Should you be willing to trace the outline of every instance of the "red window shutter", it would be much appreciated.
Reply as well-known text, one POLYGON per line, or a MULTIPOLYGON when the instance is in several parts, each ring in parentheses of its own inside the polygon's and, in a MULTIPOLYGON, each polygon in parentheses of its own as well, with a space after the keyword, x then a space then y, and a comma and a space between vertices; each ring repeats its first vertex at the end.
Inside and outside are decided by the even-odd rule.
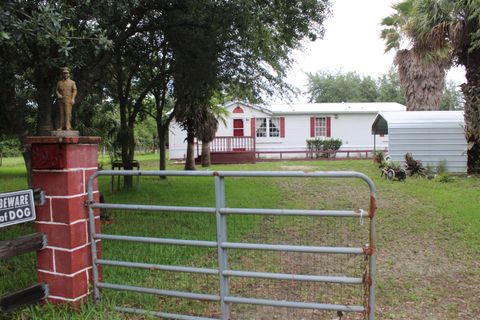
POLYGON ((280 117, 280 137, 284 138, 285 136, 285 119, 284 117, 280 117))
POLYGON ((251 118, 250 123, 251 121, 251 136, 254 137, 256 136, 256 123, 255 118, 251 118))
POLYGON ((326 117, 326 135, 327 137, 331 137, 331 117, 326 117))
POLYGON ((310 120, 310 137, 315 137, 315 117, 311 117, 310 120))

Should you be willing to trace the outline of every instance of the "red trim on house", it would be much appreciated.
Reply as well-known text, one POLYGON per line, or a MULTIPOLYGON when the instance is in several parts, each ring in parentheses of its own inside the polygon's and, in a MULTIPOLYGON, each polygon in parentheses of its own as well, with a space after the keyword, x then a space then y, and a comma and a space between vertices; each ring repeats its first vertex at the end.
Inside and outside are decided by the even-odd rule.
POLYGON ((251 136, 254 137, 256 136, 256 123, 255 118, 251 118, 250 122, 251 124, 251 136))
POLYGON ((283 138, 285 137, 285 119, 284 117, 280 117, 280 137, 283 138))
POLYGON ((311 117, 310 120, 310 137, 315 137, 315 117, 311 117))
POLYGON ((241 107, 237 106, 238 107, 234 108, 233 113, 244 113, 243 109, 241 107))
POLYGON ((326 117, 326 135, 327 137, 331 137, 331 117, 326 117))

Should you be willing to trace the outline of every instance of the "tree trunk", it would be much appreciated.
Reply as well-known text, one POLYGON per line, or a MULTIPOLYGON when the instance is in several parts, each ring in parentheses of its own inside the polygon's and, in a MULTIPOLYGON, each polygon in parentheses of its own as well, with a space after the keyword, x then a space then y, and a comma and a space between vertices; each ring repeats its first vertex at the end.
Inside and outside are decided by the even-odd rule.
POLYGON ((22 153, 26 169, 27 178, 28 188, 32 188, 32 176, 31 157, 31 151, 30 146, 26 146, 25 144, 24 149, 24 150, 22 153))
MULTIPOLYGON (((124 170, 132 170, 130 163, 132 162, 134 155, 134 150, 135 146, 134 139, 133 128, 127 124, 121 125, 119 141, 120 140, 121 145, 121 159, 124 166, 124 170)), ((124 176, 124 188, 131 189, 133 185, 133 176, 124 176)))
POLYGON ((202 167, 210 167, 211 163, 210 148, 210 142, 202 141, 202 145, 201 162, 202 167))
MULTIPOLYGON (((159 140, 159 153, 160 157, 159 162, 159 170, 166 170, 166 131, 169 131, 167 130, 166 130, 157 123, 157 129, 159 140)), ((160 176, 160 179, 165 179, 168 177, 164 176, 160 176)), ((168 130, 168 125, 167 128, 168 130)))
POLYGON ((184 170, 195 170, 195 159, 194 140, 195 137, 193 131, 189 128, 188 127, 187 134, 187 152, 184 170))
POLYGON ((462 85, 462 90, 465 100, 464 110, 465 126, 465 132, 468 145, 467 167, 470 174, 480 173, 480 50, 476 50, 469 55, 469 63, 466 69, 466 73, 467 83, 462 85))
POLYGON ((52 89, 53 87, 52 82, 54 82, 55 77, 51 78, 49 77, 49 73, 44 68, 38 67, 34 72, 36 92, 36 99, 38 104, 37 123, 38 123, 37 132, 38 135, 49 135, 51 130, 53 130, 52 111, 52 96, 53 92, 52 89))
POLYGON ((394 62, 397 66, 401 85, 405 93, 407 111, 425 111, 440 110, 441 99, 445 80, 445 73, 446 63, 433 63, 426 64, 421 62, 416 56, 412 50, 399 50, 396 55, 394 62))

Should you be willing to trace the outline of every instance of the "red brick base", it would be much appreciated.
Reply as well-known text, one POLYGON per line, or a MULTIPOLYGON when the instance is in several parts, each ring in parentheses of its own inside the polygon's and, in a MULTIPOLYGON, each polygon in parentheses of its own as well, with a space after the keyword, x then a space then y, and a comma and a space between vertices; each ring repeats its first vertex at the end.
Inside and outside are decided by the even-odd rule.
MULTIPOLYGON (((88 209, 85 207, 88 179, 97 169, 97 145, 100 138, 92 137, 63 138, 55 137, 28 137, 26 142, 32 144, 32 183, 34 188, 40 188, 46 192, 46 202, 44 206, 35 208, 37 212, 36 231, 47 233, 48 245, 44 250, 39 251, 37 256, 39 281, 47 282, 49 288, 48 300, 53 303, 79 303, 90 294, 90 285, 92 281, 92 264, 88 209)), ((95 218, 97 230, 100 225, 98 211, 95 218)), ((94 196, 98 198, 98 186, 94 184, 94 196)))

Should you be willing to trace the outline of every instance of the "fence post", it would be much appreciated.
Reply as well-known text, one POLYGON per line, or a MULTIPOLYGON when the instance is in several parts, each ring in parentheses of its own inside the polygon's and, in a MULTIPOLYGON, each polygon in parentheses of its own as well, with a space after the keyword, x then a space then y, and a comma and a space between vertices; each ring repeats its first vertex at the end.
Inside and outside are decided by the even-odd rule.
POLYGON ((224 178, 216 174, 215 177, 215 188, 216 210, 217 235, 218 251, 219 272, 220 286, 220 297, 221 319, 226 320, 230 319, 230 305, 224 301, 225 297, 229 295, 229 288, 228 277, 223 275, 223 271, 228 270, 228 254, 227 250, 221 247, 221 243, 227 241, 227 225, 226 221, 227 217, 219 212, 219 209, 225 207, 225 185, 224 178))
MULTIPOLYGON (((98 168, 97 149, 100 137, 80 137, 38 136, 36 137, 27 137, 25 142, 31 145, 32 181, 33 188, 40 188, 46 191, 46 205, 37 207, 36 231, 45 233, 48 237, 48 247, 38 252, 37 256, 39 281, 48 283, 49 288, 48 301, 54 303, 69 303, 78 304, 90 294, 90 285, 93 279, 92 274, 92 263, 89 230, 88 210, 85 206, 88 179, 98 168)), ((99 200, 98 186, 95 185, 95 200, 99 200)), ((95 227, 99 228, 99 215, 97 212, 95 227)))

